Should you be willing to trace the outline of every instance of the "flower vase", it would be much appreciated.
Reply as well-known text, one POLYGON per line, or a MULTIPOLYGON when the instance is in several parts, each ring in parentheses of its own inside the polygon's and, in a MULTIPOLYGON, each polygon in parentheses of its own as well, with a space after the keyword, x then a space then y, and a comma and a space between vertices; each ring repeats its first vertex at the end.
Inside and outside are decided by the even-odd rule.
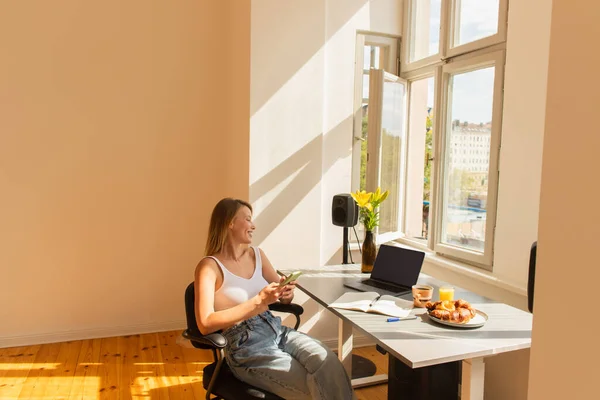
POLYGON ((366 231, 365 236, 362 247, 362 254, 361 273, 371 273, 376 257, 377 250, 372 231, 366 231))

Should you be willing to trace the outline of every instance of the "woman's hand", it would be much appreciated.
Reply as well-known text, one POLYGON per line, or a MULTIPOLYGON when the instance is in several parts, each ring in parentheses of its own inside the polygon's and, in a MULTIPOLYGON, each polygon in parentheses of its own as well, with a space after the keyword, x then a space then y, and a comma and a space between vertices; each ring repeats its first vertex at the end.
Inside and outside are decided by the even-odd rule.
POLYGON ((259 292, 258 296, 262 305, 267 306, 276 302, 280 299, 285 288, 286 287, 280 287, 278 282, 273 282, 266 286, 259 292))
MULTIPOLYGON (((293 299, 294 295, 294 290, 296 285, 296 281, 291 281, 286 285, 282 287, 283 290, 280 299, 281 302, 287 304, 291 303, 293 299)), ((280 282, 283 282, 286 278, 287 277, 283 276, 280 278, 280 282)))

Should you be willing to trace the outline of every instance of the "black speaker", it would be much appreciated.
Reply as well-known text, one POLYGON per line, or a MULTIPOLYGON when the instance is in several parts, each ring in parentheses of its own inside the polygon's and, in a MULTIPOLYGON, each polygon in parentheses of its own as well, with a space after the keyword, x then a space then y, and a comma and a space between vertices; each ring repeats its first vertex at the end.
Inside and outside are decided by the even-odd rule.
POLYGON ((337 226, 348 227, 352 227, 356 225, 358 221, 358 206, 350 194, 338 194, 333 197, 332 206, 332 223, 337 226))

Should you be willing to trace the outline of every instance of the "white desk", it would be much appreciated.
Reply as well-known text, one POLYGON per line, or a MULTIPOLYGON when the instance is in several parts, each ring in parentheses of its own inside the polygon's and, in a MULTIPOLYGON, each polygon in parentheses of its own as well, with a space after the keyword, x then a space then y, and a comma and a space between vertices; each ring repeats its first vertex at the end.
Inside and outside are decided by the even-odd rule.
MULTIPOLYGON (((411 368, 420 368, 455 361, 462 361, 461 400, 483 400, 484 368, 484 357, 506 352, 529 348, 531 344, 532 314, 455 287, 455 299, 461 298, 470 302, 474 307, 486 313, 490 318, 483 327, 469 330, 444 327, 430 320, 422 308, 414 308, 410 315, 417 315, 418 319, 390 323, 386 322, 386 316, 361 312, 327 308, 340 318, 338 353, 347 370, 351 372, 352 329, 358 329, 395 357, 411 368)), ((298 287, 323 306, 327 307, 344 293, 353 290, 343 286, 344 280, 348 278, 368 277, 360 274, 360 267, 356 265, 339 265, 306 269, 298 281, 298 287)), ((438 287, 448 284, 421 273, 418 283, 432 285, 435 290, 433 298, 437 298, 438 287)), ((412 294, 401 297, 412 301, 412 294)))

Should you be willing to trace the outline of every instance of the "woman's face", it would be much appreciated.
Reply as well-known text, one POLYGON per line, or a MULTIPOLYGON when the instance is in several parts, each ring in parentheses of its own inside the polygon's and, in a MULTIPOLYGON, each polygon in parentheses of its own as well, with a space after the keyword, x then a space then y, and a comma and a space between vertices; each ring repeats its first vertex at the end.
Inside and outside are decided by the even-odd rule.
POLYGON ((252 240, 253 233, 255 229, 255 226, 252 221, 252 214, 249 208, 245 206, 241 206, 238 210, 231 223, 229 227, 230 231, 229 232, 231 238, 236 242, 244 244, 250 244, 252 240))

